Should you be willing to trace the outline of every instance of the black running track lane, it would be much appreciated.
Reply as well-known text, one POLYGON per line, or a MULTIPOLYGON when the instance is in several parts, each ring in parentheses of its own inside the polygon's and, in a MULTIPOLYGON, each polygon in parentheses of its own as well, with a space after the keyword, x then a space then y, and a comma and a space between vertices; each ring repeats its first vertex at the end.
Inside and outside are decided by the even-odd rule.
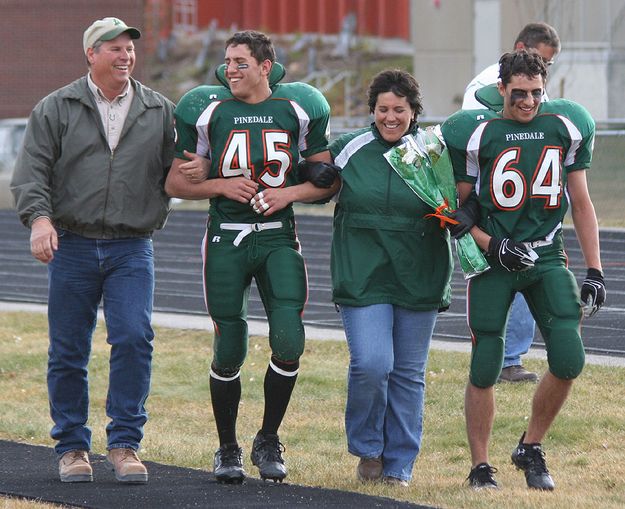
POLYGON ((397 501, 389 498, 369 496, 357 493, 287 484, 275 484, 257 479, 248 479, 241 485, 225 485, 217 483, 212 473, 202 470, 189 469, 149 462, 145 463, 149 472, 149 482, 144 485, 122 485, 105 466, 104 456, 90 455, 94 473, 94 483, 61 483, 58 478, 58 463, 53 448, 35 446, 0 440, 0 494, 72 506, 106 509, 134 508, 138 509, 205 508, 233 509, 306 507, 311 508, 426 508, 426 506, 397 501))
MULTIPOLYGON (((155 311, 205 315, 202 285, 200 246, 204 234, 206 216, 204 212, 175 210, 170 216, 166 227, 154 235, 156 276, 155 311)), ((625 282, 625 230, 601 229, 602 256, 608 291, 608 303, 593 317, 582 324, 582 333, 587 353, 625 357, 625 282)), ((0 301, 46 303, 46 267, 32 258, 29 253, 27 229, 20 225, 13 210, 0 210, 0 301)), ((298 231, 307 265, 309 280, 309 298, 304 315, 305 324, 341 329, 340 318, 331 301, 330 260, 331 218, 326 216, 299 215, 297 220, 298 231)), ((460 271, 456 266, 452 282, 453 300, 449 311, 439 315, 435 331, 436 339, 465 342, 469 340, 465 316, 465 282, 460 271)), ((586 268, 574 232, 568 228, 565 232, 565 241, 570 267, 581 284, 586 268)), ((249 319, 264 320, 265 314, 257 292, 254 288, 250 296, 249 319)), ((541 349, 544 345, 538 332, 533 346, 541 349)))

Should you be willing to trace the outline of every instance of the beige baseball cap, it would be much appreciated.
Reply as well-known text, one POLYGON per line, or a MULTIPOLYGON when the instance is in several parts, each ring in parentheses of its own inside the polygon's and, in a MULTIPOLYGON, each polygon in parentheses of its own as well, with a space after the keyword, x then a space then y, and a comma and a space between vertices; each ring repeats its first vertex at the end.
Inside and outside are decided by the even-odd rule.
POLYGON ((84 52, 86 53, 88 48, 92 47, 97 41, 108 41, 114 39, 122 33, 127 32, 132 39, 140 39, 141 33, 137 28, 128 26, 120 19, 113 17, 107 17, 96 21, 86 29, 83 35, 83 42, 84 52))

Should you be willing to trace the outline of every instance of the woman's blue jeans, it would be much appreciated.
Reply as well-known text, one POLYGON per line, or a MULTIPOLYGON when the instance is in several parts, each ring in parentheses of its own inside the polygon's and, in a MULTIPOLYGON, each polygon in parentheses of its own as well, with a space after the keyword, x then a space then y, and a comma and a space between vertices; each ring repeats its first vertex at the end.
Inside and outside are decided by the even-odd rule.
POLYGON ((420 449, 422 429, 425 388, 425 375, 430 343, 437 315, 437 310, 422 312, 414 311, 388 304, 378 304, 362 307, 340 306, 344 326, 350 353, 347 400, 345 416, 348 452, 361 458, 383 457, 383 475, 406 480, 411 480, 413 466, 420 449))
POLYGON ((106 426, 108 449, 122 447, 138 450, 147 416, 144 404, 149 394, 154 333, 150 324, 154 289, 153 246, 150 238, 138 238, 107 240, 89 239, 60 229, 59 234, 59 248, 48 266, 49 286, 48 304, 49 344, 47 377, 51 416, 54 423, 50 434, 57 442, 55 450, 60 455, 72 450, 91 450, 91 431, 87 424, 89 407, 88 370, 92 336, 96 325, 98 305, 102 301, 107 330, 107 342, 111 345, 109 381, 105 410, 111 422, 106 426))

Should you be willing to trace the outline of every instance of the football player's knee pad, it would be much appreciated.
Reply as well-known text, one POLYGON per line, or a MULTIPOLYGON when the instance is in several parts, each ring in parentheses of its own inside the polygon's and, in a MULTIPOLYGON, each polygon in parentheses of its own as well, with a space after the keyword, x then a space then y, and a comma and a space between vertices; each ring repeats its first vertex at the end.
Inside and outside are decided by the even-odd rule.
POLYGON ((305 338, 304 328, 301 317, 301 310, 292 308, 279 308, 269 312, 269 326, 270 324, 269 338, 272 354, 277 358, 283 361, 290 362, 296 361, 302 354, 304 350, 305 338))
POLYGON ((582 372, 585 361, 585 354, 582 341, 579 332, 579 319, 554 319, 550 334, 549 340, 546 341, 548 358, 549 369, 552 374, 558 378, 567 380, 576 378, 582 372))
POLYGON ((238 369, 242 364, 247 354, 248 336, 248 332, 247 323, 243 320, 238 318, 234 319, 225 319, 213 317, 214 325, 214 333, 213 352, 215 365, 226 368, 238 369))
POLYGON ((481 336, 473 347, 471 360, 470 375, 470 380, 473 385, 480 388, 486 388, 496 384, 502 368, 504 356, 504 341, 498 336, 481 336))
POLYGON ((230 318, 219 317, 218 315, 211 315, 213 320, 215 336, 240 340, 240 338, 246 337, 248 328, 246 320, 242 319, 238 317, 230 318))

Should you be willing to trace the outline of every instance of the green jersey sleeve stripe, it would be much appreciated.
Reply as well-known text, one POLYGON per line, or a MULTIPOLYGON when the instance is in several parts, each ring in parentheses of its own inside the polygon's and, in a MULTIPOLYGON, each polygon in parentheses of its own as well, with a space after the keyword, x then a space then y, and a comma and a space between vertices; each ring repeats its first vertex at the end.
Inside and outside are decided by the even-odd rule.
POLYGON ((567 129, 571 140, 571 144, 567 152, 564 162, 564 166, 569 166, 576 162, 577 152, 581 144, 582 140, 582 135, 578 128, 569 119, 565 117, 560 115, 556 115, 563 123, 567 129))
POLYGON ((308 148, 307 145, 307 138, 309 131, 310 117, 302 107, 296 102, 291 100, 290 102, 298 118, 300 129, 298 141, 298 145, 300 152, 304 151, 308 148))
POLYGON ((479 174, 479 151, 482 135, 489 122, 481 122, 475 130, 469 139, 467 144, 466 173, 469 176, 477 178, 479 174))
POLYGON ((198 136, 196 149, 196 153, 200 156, 210 158, 211 149, 208 134, 208 126, 213 113, 221 101, 214 101, 205 109, 199 117, 196 123, 196 129, 198 136))

